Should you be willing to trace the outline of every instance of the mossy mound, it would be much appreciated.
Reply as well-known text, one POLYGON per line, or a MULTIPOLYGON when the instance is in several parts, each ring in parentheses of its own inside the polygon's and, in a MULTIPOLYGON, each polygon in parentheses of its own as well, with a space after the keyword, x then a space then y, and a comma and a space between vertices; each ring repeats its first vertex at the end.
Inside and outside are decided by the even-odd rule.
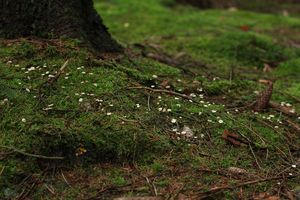
POLYGON ((273 42, 271 38, 250 33, 239 32, 241 33, 228 33, 219 36, 207 44, 206 49, 210 51, 220 57, 224 57, 235 60, 243 64, 248 65, 254 65, 262 67, 264 63, 276 64, 279 63, 285 59, 285 53, 283 47, 273 42))
MULTIPOLYGON (((181 6, 171 9, 162 5, 160 0, 147 1, 131 0, 115 0, 111 1, 95 1, 96 9, 100 11, 106 23, 115 37, 130 48, 123 57, 111 57, 107 60, 99 59, 81 48, 78 41, 62 39, 45 42, 26 39, 0 41, 0 166, 0 199, 12 199, 21 194, 29 199, 111 199, 118 196, 154 195, 152 182, 159 194, 167 198, 174 198, 170 194, 181 192, 196 199, 195 191, 204 192, 212 188, 227 185, 234 189, 240 182, 256 180, 260 177, 274 177, 281 174, 292 179, 283 179, 280 185, 292 193, 300 178, 293 179, 288 173, 297 174, 299 170, 293 167, 298 156, 300 140, 298 132, 287 120, 299 125, 299 118, 287 116, 271 108, 261 113, 252 112, 251 107, 259 92, 265 90, 265 86, 257 82, 262 79, 275 80, 272 101, 289 106, 300 113, 299 88, 298 58, 297 37, 286 37, 297 32, 300 25, 299 18, 261 14, 243 11, 211 10, 200 11, 191 7, 181 6), (177 65, 170 66, 144 56, 142 47, 152 52, 179 61, 177 65), (52 85, 48 82, 66 61, 70 60, 64 72, 52 85), (228 171, 229 167, 236 167, 247 170, 249 174, 234 176, 228 171), (64 160, 51 160, 38 158, 31 155, 64 157, 64 160), (271 66, 271 70, 265 73, 260 66, 266 63, 271 66), (232 132, 234 141, 225 136, 232 132), (284 32, 277 31, 285 27, 284 32)), ((243 187, 244 200, 268 191, 273 195, 278 195, 277 181, 243 187)), ((238 199, 242 191, 238 188, 228 191, 220 191, 213 199, 238 199)))

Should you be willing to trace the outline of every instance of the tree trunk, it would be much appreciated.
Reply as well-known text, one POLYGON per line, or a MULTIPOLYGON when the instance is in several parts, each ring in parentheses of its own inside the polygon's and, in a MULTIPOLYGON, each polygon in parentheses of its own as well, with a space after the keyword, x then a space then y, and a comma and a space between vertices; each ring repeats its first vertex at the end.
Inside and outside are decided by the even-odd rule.
POLYGON ((66 36, 72 38, 76 38, 80 40, 85 44, 101 52, 118 52, 122 50, 121 46, 116 41, 112 39, 106 28, 103 24, 101 17, 97 13, 93 6, 93 0, 12 0, 0 0, 0 37, 9 38, 14 38, 32 36, 36 36, 46 38, 58 38, 62 36, 66 36))

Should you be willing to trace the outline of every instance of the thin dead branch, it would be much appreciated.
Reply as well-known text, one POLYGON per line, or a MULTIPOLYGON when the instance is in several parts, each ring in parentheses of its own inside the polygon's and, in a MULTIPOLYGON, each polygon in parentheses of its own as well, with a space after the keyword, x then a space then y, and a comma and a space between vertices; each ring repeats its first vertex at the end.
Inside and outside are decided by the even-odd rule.
POLYGON ((297 116, 297 114, 294 109, 293 109, 289 107, 283 106, 277 103, 271 101, 270 103, 269 101, 269 106, 274 109, 285 114, 289 116, 297 116))
POLYGON ((48 80, 48 84, 51 86, 56 82, 64 71, 64 70, 67 66, 69 61, 68 59, 62 66, 59 70, 54 77, 48 80))
POLYGON ((257 166, 260 168, 258 169, 262 169, 255 154, 255 152, 254 152, 252 147, 250 143, 249 146, 249 147, 254 158, 257 166))
POLYGON ((20 150, 13 147, 11 147, 0 145, 0 148, 2 148, 13 151, 17 153, 21 154, 25 156, 37 158, 43 159, 54 160, 62 160, 65 158, 63 157, 51 157, 40 155, 28 153, 25 152, 20 150))
POLYGON ((173 91, 161 89, 153 89, 148 87, 138 86, 136 87, 130 87, 127 89, 140 89, 147 90, 151 92, 160 93, 165 93, 171 95, 177 96, 191 101, 196 102, 192 99, 193 98, 184 94, 178 93, 173 91))
POLYGON ((63 179, 67 185, 71 188, 72 188, 72 187, 65 177, 62 171, 61 170, 61 174, 63 179))
POLYGON ((285 121, 292 127, 299 133, 300 133, 300 126, 292 121, 288 119, 285 121))
POLYGON ((0 172, 0 176, 1 176, 5 168, 5 166, 3 166, 0 172))
POLYGON ((200 192, 197 194, 202 195, 206 195, 216 193, 225 190, 230 190, 238 188, 245 186, 252 185, 265 182, 277 180, 290 179, 295 178, 299 176, 299 174, 295 175, 286 177, 282 176, 278 176, 267 178, 255 180, 248 181, 239 183, 235 185, 229 185, 217 187, 215 187, 207 191, 203 192, 200 192))

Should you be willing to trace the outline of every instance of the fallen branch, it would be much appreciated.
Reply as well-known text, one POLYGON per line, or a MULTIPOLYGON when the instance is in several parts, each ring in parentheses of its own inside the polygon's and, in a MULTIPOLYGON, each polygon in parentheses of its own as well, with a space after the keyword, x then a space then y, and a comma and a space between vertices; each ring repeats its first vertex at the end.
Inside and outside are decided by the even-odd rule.
POLYGON ((0 145, 0 148, 2 148, 14 151, 15 152, 21 154, 25 156, 37 158, 43 159, 56 160, 62 160, 65 158, 63 157, 51 157, 40 155, 28 153, 25 152, 12 147, 11 147, 0 145))
POLYGON ((269 106, 274 109, 287 115, 292 116, 297 116, 297 113, 295 113, 295 110, 288 107, 283 106, 277 103, 271 101, 270 103, 269 101, 269 106))
POLYGON ((298 132, 300 133, 300 126, 297 124, 288 119, 285 121, 291 126, 298 132))
POLYGON ((171 95, 178 96, 185 99, 195 102, 192 98, 193 97, 187 96, 188 95, 178 93, 173 91, 161 89, 153 89, 148 87, 138 86, 136 87, 130 87, 127 89, 142 89, 147 90, 152 92, 161 93, 165 93, 171 95))

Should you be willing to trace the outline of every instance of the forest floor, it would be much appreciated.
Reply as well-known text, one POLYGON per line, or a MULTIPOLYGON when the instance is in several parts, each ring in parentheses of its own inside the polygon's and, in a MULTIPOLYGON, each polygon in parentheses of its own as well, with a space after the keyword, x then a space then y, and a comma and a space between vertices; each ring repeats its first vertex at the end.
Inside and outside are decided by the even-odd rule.
POLYGON ((117 197, 145 196, 160 197, 167 199, 294 199, 300 192, 300 114, 300 70, 300 18, 290 16, 249 12, 235 9, 223 10, 200 10, 186 6, 169 7, 158 0, 145 1, 133 0, 95 1, 96 7, 113 36, 126 48, 125 56, 101 55, 103 59, 97 58, 78 46, 78 41, 64 39, 47 41, 32 39, 0 40, 0 199, 113 199, 117 197), (259 94, 267 88, 266 83, 271 81, 274 86, 271 99, 272 105, 262 112, 252 111, 259 94), (59 69, 65 64, 64 71, 59 69))

